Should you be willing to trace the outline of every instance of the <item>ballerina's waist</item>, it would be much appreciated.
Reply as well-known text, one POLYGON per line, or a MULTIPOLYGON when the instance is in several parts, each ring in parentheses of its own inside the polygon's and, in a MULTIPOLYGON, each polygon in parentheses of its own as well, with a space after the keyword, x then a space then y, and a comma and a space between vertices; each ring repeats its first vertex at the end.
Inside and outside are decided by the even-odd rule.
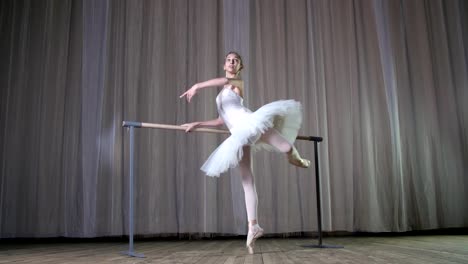
POLYGON ((228 111, 225 111, 222 115, 223 118, 226 124, 229 128, 233 127, 240 123, 245 122, 247 118, 249 118, 252 114, 253 113, 245 109, 232 109, 228 111))

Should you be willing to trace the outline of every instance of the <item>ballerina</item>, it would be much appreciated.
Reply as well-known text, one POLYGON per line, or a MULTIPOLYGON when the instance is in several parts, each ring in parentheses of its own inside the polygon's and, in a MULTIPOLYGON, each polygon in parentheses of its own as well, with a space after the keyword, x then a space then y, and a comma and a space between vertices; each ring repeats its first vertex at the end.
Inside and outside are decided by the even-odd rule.
POLYGON ((301 157, 293 144, 296 138, 302 122, 301 104, 293 100, 280 100, 264 105, 254 112, 243 106, 243 82, 240 77, 240 73, 244 66, 240 55, 235 52, 230 52, 226 55, 224 65, 225 77, 218 78, 195 84, 179 97, 185 97, 189 103, 194 95, 202 88, 223 86, 216 99, 219 116, 217 119, 183 124, 187 133, 198 127, 217 127, 226 125, 231 134, 208 158, 201 168, 208 176, 217 177, 230 168, 238 167, 242 178, 249 228, 246 245, 252 254, 255 241, 263 235, 264 231, 257 223, 257 195, 253 175, 251 169, 251 163, 250 156, 251 150, 263 149, 277 152, 286 153, 289 163, 299 167, 306 168, 310 167, 310 161, 301 157))

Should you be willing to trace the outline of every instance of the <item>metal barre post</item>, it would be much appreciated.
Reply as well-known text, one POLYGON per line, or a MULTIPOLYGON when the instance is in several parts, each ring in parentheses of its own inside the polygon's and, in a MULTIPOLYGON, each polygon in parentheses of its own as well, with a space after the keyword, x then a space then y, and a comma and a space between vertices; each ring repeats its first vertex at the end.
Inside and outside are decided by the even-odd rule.
POLYGON ((130 169, 129 176, 129 250, 123 253, 133 257, 144 258, 145 255, 134 252, 134 245, 133 241, 134 231, 134 222, 133 224, 134 216, 134 207, 133 209, 134 201, 134 197, 133 193, 134 189, 134 137, 134 126, 129 126, 130 138, 130 166, 129 171, 130 169))
POLYGON ((314 153, 315 167, 316 189, 316 199, 317 203, 316 210, 317 214, 318 234, 318 238, 319 242, 318 245, 302 245, 302 247, 309 248, 343 248, 343 246, 335 245, 326 245, 322 244, 322 224, 321 203, 320 180, 319 171, 318 148, 318 142, 322 142, 322 138, 314 137, 310 137, 309 141, 314 141, 314 153), (316 140, 316 139, 320 139, 321 140, 316 140))

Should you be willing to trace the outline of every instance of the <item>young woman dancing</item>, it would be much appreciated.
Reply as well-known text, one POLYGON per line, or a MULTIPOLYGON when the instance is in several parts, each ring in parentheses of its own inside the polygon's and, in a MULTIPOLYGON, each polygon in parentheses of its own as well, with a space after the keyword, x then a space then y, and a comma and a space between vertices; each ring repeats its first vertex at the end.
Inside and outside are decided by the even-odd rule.
POLYGON ((285 153, 290 163, 299 167, 306 168, 310 166, 310 160, 302 159, 293 144, 297 136, 302 120, 301 104, 293 100, 280 100, 265 105, 253 112, 243 106, 243 82, 240 78, 240 73, 243 68, 241 56, 235 52, 230 52, 226 55, 224 65, 225 77, 218 78, 195 84, 179 97, 185 97, 189 103, 193 96, 202 88, 224 86, 216 98, 219 117, 213 120, 183 124, 188 132, 197 127, 216 127, 226 125, 231 134, 210 156, 201 168, 208 176, 217 177, 230 168, 238 167, 242 178, 249 228, 246 245, 250 253, 253 253, 253 247, 255 240, 262 236, 264 231, 257 223, 257 194, 251 169, 250 150, 263 149, 285 153))

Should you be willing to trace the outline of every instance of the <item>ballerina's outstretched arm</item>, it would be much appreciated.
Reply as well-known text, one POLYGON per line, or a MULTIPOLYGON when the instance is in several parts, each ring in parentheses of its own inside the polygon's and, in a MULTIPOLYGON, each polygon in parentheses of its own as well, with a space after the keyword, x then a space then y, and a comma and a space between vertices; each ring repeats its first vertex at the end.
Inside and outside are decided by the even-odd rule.
POLYGON ((185 132, 189 132, 192 130, 197 127, 218 127, 223 125, 224 123, 224 122, 221 117, 219 117, 216 119, 205 121, 201 121, 183 124, 181 126, 187 127, 186 128, 185 132))
POLYGON ((180 98, 182 98, 186 96, 188 102, 190 102, 192 97, 197 93, 199 89, 203 88, 212 87, 223 86, 227 84, 230 84, 237 87, 243 87, 243 81, 240 79, 235 79, 231 78, 221 77, 222 78, 217 78, 213 79, 203 82, 195 84, 189 89, 181 95, 180 94, 180 98))

